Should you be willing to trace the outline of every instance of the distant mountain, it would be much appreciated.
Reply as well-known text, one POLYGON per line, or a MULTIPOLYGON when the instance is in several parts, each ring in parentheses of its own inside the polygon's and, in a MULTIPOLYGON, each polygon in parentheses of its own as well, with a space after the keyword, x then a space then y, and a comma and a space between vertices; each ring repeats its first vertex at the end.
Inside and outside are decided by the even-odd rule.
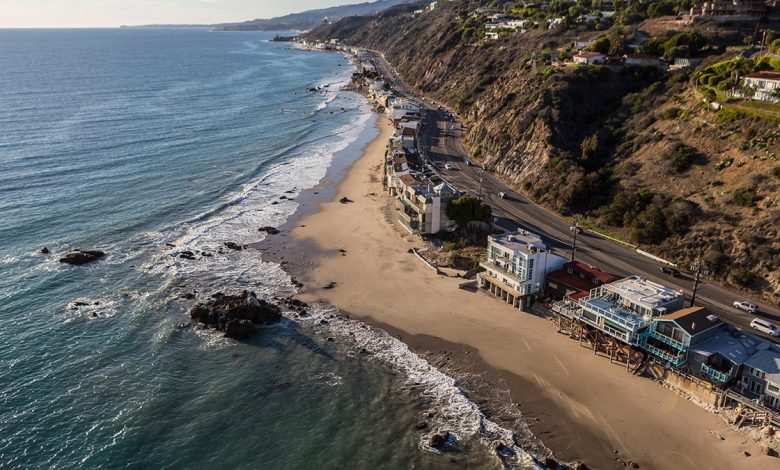
POLYGON ((377 1, 348 5, 344 5, 296 13, 269 19, 257 19, 244 22, 215 25, 216 29, 224 31, 271 31, 294 30, 302 31, 312 29, 326 22, 334 22, 349 16, 363 16, 372 15, 398 4, 413 3, 420 0, 377 0, 377 1))

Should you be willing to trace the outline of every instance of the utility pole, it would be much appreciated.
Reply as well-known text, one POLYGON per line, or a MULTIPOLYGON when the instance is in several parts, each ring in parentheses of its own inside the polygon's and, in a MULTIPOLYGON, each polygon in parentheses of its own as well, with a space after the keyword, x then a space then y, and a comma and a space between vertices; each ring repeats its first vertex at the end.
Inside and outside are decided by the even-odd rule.
POLYGON ((699 256, 694 262, 692 266, 695 275, 690 306, 693 308, 696 297, 698 288, 702 278, 708 276, 708 269, 706 264, 699 256))
POLYGON ((574 261, 575 259, 576 245, 578 233, 580 229, 579 222, 579 218, 577 218, 575 222, 575 224, 573 228, 573 241, 571 253, 571 257, 570 261, 574 261))
POLYGON ((481 203, 482 201, 482 194, 483 182, 483 178, 484 170, 480 170, 479 173, 479 182, 478 199, 481 203))

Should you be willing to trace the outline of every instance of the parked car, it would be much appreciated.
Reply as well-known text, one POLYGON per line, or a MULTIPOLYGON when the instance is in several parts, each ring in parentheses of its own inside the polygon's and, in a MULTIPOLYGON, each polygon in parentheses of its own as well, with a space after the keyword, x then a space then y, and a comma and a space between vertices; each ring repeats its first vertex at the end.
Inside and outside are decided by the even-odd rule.
POLYGON ((775 337, 780 336, 780 328, 773 324, 763 319, 756 318, 751 321, 750 326, 753 329, 770 335, 775 337))
POLYGON ((445 164, 444 168, 447 170, 452 170, 453 168, 454 167, 450 164, 449 163, 445 164))
POLYGON ((667 274, 673 277, 681 277, 681 272, 677 269, 673 267, 669 266, 664 266, 660 268, 660 269, 662 273, 667 274))
POLYGON ((466 160, 465 163, 466 166, 472 166, 472 163, 470 161, 466 160))
POLYGON ((735 308, 746 311, 750 313, 756 313, 758 310, 758 306, 751 302, 742 300, 744 301, 736 301, 732 304, 735 308))
POLYGON ((501 199, 505 199, 507 198, 507 194, 504 192, 499 192, 498 194, 501 199))
POLYGON ((578 226, 570 226, 569 229, 570 231, 579 235, 584 233, 584 229, 582 227, 578 226))

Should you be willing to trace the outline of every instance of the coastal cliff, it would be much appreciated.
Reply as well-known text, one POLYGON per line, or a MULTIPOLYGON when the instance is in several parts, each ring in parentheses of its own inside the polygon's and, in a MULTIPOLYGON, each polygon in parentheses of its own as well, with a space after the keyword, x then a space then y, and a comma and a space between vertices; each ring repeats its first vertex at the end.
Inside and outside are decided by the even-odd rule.
MULTIPOLYGON (((419 6, 401 4, 371 17, 351 17, 316 29, 307 36, 314 39, 338 38, 346 44, 382 51, 409 85, 447 105, 461 116, 467 127, 464 143, 475 159, 539 203, 568 217, 582 217, 586 226, 623 239, 689 268, 697 258, 706 262, 710 277, 778 303, 780 299, 780 176, 778 114, 736 108, 739 104, 717 110, 695 85, 705 67, 733 57, 732 45, 742 32, 727 28, 701 27, 695 31, 706 38, 706 59, 698 69, 666 72, 654 67, 630 66, 576 65, 571 62, 574 42, 601 40, 607 35, 616 43, 615 34, 572 22, 550 29, 542 25, 524 32, 502 33, 498 39, 486 39, 486 20, 480 14, 499 7, 497 1, 440 2, 433 10, 415 11, 419 6)), ((632 26, 650 41, 693 30, 675 21, 655 18, 632 26)))

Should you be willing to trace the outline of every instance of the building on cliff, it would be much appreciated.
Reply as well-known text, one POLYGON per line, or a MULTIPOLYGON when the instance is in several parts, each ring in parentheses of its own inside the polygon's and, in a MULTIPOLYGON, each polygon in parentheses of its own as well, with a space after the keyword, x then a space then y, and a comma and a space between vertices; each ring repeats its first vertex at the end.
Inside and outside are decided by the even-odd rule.
POLYGON ((700 3, 691 8, 688 19, 692 21, 701 20, 713 20, 718 22, 737 21, 754 21, 763 17, 766 12, 766 5, 764 0, 712 0, 700 3))
POLYGON ((735 96, 740 97, 757 100, 776 102, 780 101, 780 72, 761 71, 747 75, 743 79, 743 90, 739 90, 734 93, 735 96), (746 90, 752 90, 752 94, 746 90))

